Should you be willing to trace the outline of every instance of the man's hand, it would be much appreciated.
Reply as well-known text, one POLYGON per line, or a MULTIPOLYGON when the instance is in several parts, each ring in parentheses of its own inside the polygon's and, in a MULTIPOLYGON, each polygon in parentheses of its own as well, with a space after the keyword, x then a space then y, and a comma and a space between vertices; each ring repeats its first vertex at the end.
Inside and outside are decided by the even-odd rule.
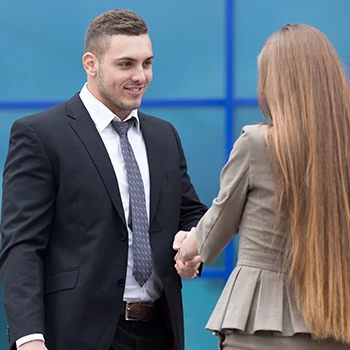
POLYGON ((190 232, 180 231, 176 234, 173 245, 173 249, 178 251, 174 259, 175 261, 180 260, 184 264, 188 262, 199 255, 197 248, 196 241, 196 229, 192 228, 190 232))
POLYGON ((185 264, 180 260, 176 260, 175 268, 180 276, 183 278, 187 279, 191 279, 195 278, 198 274, 199 273, 198 268, 201 263, 201 259, 199 255, 196 256, 196 257, 191 260, 187 261, 185 264))
POLYGON ((187 237, 187 236, 190 231, 180 231, 175 235, 173 243, 173 249, 176 251, 180 250, 181 246, 183 242, 187 237))
POLYGON ((48 350, 46 347, 44 342, 40 340, 32 340, 34 341, 30 341, 23 344, 17 349, 19 350, 48 350))

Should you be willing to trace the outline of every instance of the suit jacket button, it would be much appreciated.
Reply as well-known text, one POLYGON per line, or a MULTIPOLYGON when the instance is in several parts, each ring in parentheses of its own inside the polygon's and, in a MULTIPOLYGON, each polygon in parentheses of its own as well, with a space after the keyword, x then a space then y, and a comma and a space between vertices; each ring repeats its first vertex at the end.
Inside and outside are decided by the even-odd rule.
POLYGON ((127 237, 127 233, 123 231, 122 233, 121 231, 120 238, 122 241, 126 240, 127 237))
POLYGON ((118 280, 118 284, 120 287, 124 286, 125 282, 125 280, 124 279, 120 279, 118 280))

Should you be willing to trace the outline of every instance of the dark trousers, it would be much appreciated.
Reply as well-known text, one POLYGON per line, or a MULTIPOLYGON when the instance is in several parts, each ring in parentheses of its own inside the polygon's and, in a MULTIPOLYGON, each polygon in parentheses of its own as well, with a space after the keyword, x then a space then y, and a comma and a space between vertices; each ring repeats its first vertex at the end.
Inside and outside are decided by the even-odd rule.
POLYGON ((125 320, 124 316, 120 316, 118 326, 110 350, 171 350, 173 347, 173 334, 164 321, 160 319, 156 319, 148 322, 138 321, 129 321, 125 320))

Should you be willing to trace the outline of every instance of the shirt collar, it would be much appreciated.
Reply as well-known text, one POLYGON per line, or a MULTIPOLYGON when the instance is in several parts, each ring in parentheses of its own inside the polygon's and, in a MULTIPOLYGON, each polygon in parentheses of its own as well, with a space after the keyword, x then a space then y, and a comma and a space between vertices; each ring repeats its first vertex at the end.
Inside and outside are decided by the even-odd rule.
MULTIPOLYGON (((79 95, 83 103, 99 131, 102 132, 109 126, 112 120, 121 121, 119 117, 117 116, 100 101, 88 90, 87 83, 85 83, 79 95)), ((137 132, 140 132, 140 123, 137 109, 133 109, 129 114, 124 121, 131 119, 133 116, 136 120, 136 123, 134 125, 136 126, 137 132)))

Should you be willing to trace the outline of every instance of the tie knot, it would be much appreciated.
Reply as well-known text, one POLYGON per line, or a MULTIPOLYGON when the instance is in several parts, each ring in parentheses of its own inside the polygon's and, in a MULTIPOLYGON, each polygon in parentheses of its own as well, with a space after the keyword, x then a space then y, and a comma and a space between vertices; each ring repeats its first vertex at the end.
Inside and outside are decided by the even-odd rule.
POLYGON ((112 121, 111 123, 116 132, 120 135, 118 136, 123 136, 127 134, 128 130, 131 128, 135 121, 135 118, 133 117, 128 120, 124 122, 121 122, 113 120, 112 121))

